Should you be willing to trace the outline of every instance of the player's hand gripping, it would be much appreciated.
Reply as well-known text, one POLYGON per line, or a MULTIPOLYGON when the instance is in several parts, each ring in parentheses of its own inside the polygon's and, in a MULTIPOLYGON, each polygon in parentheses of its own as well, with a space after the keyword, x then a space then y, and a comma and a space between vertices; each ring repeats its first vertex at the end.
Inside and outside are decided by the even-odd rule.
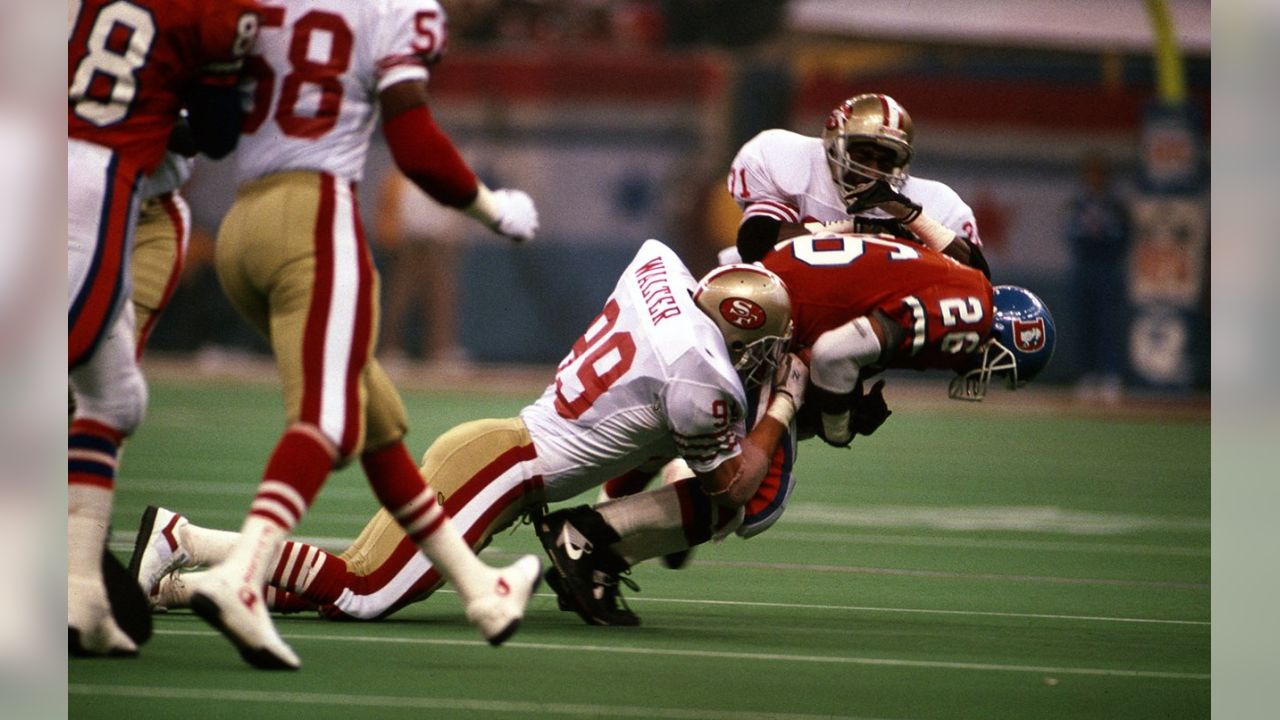
POLYGON ((792 353, 786 353, 782 358, 775 373, 773 388, 775 397, 785 396, 790 399, 795 411, 799 410, 803 403, 805 388, 807 384, 809 375, 808 367, 798 354, 792 353))
POLYGON ((508 189, 498 189, 491 192, 496 208, 496 216, 492 226, 495 231, 516 241, 531 241, 539 228, 539 220, 537 211, 533 201, 528 194, 520 190, 508 189))
POLYGON ((877 180, 865 191, 859 194, 846 210, 852 215, 872 209, 878 209, 904 224, 910 223, 918 217, 922 210, 921 206, 892 188, 886 180, 877 180))

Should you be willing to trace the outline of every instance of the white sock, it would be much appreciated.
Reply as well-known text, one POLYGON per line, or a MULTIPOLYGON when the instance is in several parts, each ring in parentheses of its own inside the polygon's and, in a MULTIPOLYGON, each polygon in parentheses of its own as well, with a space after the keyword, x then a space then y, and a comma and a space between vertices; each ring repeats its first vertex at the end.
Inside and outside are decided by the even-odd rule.
POLYGON ((449 519, 447 519, 431 534, 418 542, 419 546, 446 580, 454 585, 464 603, 489 591, 492 569, 480 560, 449 519))
POLYGON ((642 561, 689 549, 691 547, 682 528, 651 530, 634 533, 623 537, 621 541, 610 546, 611 550, 618 555, 630 566, 634 566, 642 561))
POLYGON ((608 524, 618 532, 624 539, 631 535, 645 531, 678 529, 683 533, 683 515, 676 487, 671 485, 665 485, 656 489, 608 501, 594 506, 608 524))
POLYGON ((100 577, 102 552, 109 528, 113 496, 112 490, 96 486, 76 483, 68 486, 68 575, 83 577, 100 577))
POLYGON ((240 538, 240 534, 234 532, 201 527, 190 523, 180 530, 181 544, 191 553, 193 566, 211 566, 225 561, 230 555, 240 538))
POLYGON ((239 574, 238 580, 254 587, 261 587, 274 567, 277 556, 287 534, 286 530, 276 523, 256 515, 249 515, 245 521, 238 540, 225 559, 219 566, 229 568, 239 574))
POLYGON ((480 560, 445 513, 431 488, 425 487, 419 495, 398 509, 387 508, 432 563, 446 581, 452 583, 465 604, 488 591, 492 569, 480 560))

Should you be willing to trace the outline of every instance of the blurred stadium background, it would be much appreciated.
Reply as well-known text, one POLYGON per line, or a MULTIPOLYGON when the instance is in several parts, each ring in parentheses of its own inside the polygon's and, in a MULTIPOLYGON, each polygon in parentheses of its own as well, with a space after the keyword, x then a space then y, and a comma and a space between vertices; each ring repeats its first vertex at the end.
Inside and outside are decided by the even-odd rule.
MULTIPOLYGON (((549 370, 593 315, 637 245, 650 236, 668 241, 701 273, 732 240, 738 216, 723 185, 735 149, 759 130, 777 126, 816 136, 830 107, 854 92, 890 93, 909 109, 918 128, 913 173, 947 182, 974 208, 997 281, 1024 284, 1044 296, 1058 320, 1058 354, 1037 387, 972 408, 946 402, 939 378, 890 385, 889 403, 900 412, 856 457, 815 446, 799 468, 805 487, 772 539, 707 548, 688 575, 639 568, 642 636, 608 635, 578 624, 541 593, 513 647, 485 655, 447 597, 417 606, 393 622, 351 627, 290 618, 281 628, 308 664, 289 686, 240 666, 224 641, 186 613, 159 618, 157 635, 137 663, 70 663, 67 700, 74 717, 378 716, 505 717, 1207 717, 1209 713, 1209 256, 1210 4, 1208 0, 865 3, 842 0, 444 0, 452 27, 450 55, 432 76, 433 112, 488 183, 527 189, 540 207, 543 229, 537 241, 521 248, 469 227, 458 263, 457 328, 468 363, 415 363, 391 368, 407 391, 415 452, 456 421, 513 413, 549 380, 549 370), (1148 212, 1135 240, 1151 250, 1132 269, 1132 305, 1115 311, 1129 332, 1130 391, 1121 405, 1096 408, 1068 392, 1083 371, 1065 230, 1080 157, 1097 150, 1113 162, 1126 197, 1174 212, 1148 212), (632 682, 603 694, 590 677, 630 677, 632 682), (944 438, 935 455, 920 451, 920 438, 944 438)), ((149 418, 131 444, 121 479, 113 548, 123 554, 140 509, 155 502, 187 507, 213 525, 238 523, 279 421, 274 376, 265 348, 223 300, 209 262, 213 235, 234 191, 229 166, 205 161, 187 189, 197 230, 183 283, 151 341, 145 366, 154 388, 149 418)), ((350 469, 334 478, 299 533, 340 543, 357 533, 374 502, 350 469)), ((384 147, 375 146, 360 193, 367 227, 376 228, 377 186, 392 167, 384 147)), ((488 554, 537 550, 531 532, 496 539, 488 554)))
MULTIPOLYGON (((542 234, 528 247, 515 247, 471 225, 458 262, 457 335, 467 358, 478 363, 554 363, 590 319, 640 241, 654 236, 676 247, 698 274, 712 267, 715 251, 732 243, 739 215, 723 185, 736 148, 760 130, 777 126, 816 136, 830 108, 852 93, 891 93, 911 112, 917 127, 913 173, 949 183, 973 207, 997 282, 1022 284, 1043 295, 1056 316, 1060 339, 1055 360, 1042 378, 1048 385, 1073 383, 1083 372, 1074 295, 1068 281, 1067 207, 1085 152, 1100 152, 1112 162, 1122 190, 1135 208, 1155 197, 1165 204, 1138 216, 1131 266, 1132 308, 1116 307, 1115 322, 1129 324, 1129 384, 1168 396, 1208 390, 1208 256, 1209 6, 1208 0, 981 3, 945 0, 919 5, 813 0, 450 0, 450 55, 432 74, 433 112, 488 183, 526 189, 542 212, 542 234)), ((187 190, 197 234, 184 282, 151 342, 151 353, 198 353, 208 361, 265 349, 222 299, 207 259, 210 241, 234 191, 227 163, 203 162, 187 190)), ((392 167, 384 146, 374 148, 361 189, 362 213, 375 229, 378 186, 392 167)))

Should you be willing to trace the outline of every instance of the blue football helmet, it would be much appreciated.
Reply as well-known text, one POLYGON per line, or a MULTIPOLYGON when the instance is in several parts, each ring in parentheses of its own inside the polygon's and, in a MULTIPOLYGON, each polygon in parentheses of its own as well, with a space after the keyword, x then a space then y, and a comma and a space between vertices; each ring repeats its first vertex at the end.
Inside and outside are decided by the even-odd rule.
POLYGON ((949 390, 949 397, 960 400, 979 401, 985 396, 988 383, 993 376, 1004 378, 1007 388, 1015 390, 1035 378, 1048 364, 1053 354, 1056 342, 1056 332, 1053 318, 1044 302, 1037 296, 1024 288, 1008 285, 994 287, 993 304, 994 317, 991 336, 975 355, 978 365, 952 379, 949 390))

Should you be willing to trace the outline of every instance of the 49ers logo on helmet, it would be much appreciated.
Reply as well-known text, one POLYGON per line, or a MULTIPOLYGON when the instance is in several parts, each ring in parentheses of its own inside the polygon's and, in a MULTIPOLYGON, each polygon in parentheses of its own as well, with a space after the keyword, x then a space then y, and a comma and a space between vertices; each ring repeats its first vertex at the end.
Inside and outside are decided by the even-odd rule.
POLYGON ((723 318, 729 323, 743 330, 753 330, 762 326, 766 319, 766 313, 760 305, 746 298, 734 297, 723 300, 718 307, 723 318))
POLYGON ((1031 321, 1013 320, 1013 330, 1015 345, 1018 350, 1027 353, 1040 351, 1045 347, 1046 339, 1045 323, 1043 318, 1037 318, 1031 321))

